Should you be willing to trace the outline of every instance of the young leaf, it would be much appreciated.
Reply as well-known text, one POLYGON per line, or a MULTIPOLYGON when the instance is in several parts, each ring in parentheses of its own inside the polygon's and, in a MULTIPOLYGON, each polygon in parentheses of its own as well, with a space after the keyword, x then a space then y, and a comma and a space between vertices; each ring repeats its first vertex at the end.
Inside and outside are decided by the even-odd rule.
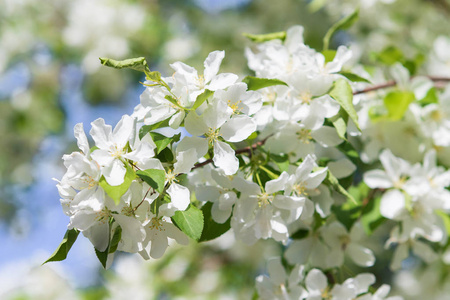
POLYGON ((339 31, 337 30, 342 30, 347 29, 353 25, 356 21, 358 19, 359 13, 359 9, 356 9, 355 11, 346 17, 342 19, 336 23, 328 30, 323 39, 323 50, 328 50, 330 41, 335 32, 339 31))
POLYGON ((197 241, 202 242, 212 240, 220 236, 226 232, 230 229, 230 224, 231 216, 227 221, 222 224, 215 222, 212 218, 211 213, 211 209, 213 204, 211 202, 207 202, 202 208, 201 210, 203 214, 204 220, 204 225, 202 233, 200 239, 197 241))
POLYGON ((160 82, 161 80, 161 73, 157 71, 153 71, 151 72, 146 72, 146 79, 152 81, 156 82, 160 82))
POLYGON ((354 203, 357 203, 353 196, 343 187, 340 184, 337 178, 328 170, 327 176, 324 182, 329 184, 332 188, 348 198, 348 199, 354 203))
POLYGON ((204 217, 202 211, 194 206, 190 205, 185 211, 176 211, 174 215, 171 219, 176 226, 188 236, 197 241, 199 240, 202 234, 203 229, 204 225, 204 217))
POLYGON ((344 72, 342 71, 337 73, 345 77, 351 81, 354 82, 360 82, 371 83, 370 81, 365 78, 362 77, 356 74, 348 72, 344 72))
POLYGON ((172 139, 171 137, 167 137, 159 133, 154 132, 150 132, 150 134, 153 140, 156 145, 157 149, 156 154, 158 154, 164 149, 171 143, 172 139))
POLYGON ((336 55, 337 51, 335 50, 325 50, 321 52, 325 59, 325 63, 327 63, 333 61, 336 55))
POLYGON ((169 125, 169 119, 167 119, 151 125, 145 125, 140 128, 139 133, 139 138, 141 139, 148 133, 154 130, 159 128, 168 127, 169 125))
POLYGON ((259 43, 269 41, 275 39, 279 39, 283 41, 285 40, 286 36, 286 32, 284 31, 280 32, 277 32, 265 34, 261 34, 255 35, 256 34, 243 33, 243 37, 244 36, 250 39, 251 41, 259 43))
POLYGON ((381 197, 377 197, 372 199, 368 199, 369 201, 362 211, 361 222, 365 231, 367 235, 371 235, 374 231, 377 228, 387 219, 382 216, 380 212, 381 197))
POLYGON ((122 60, 120 61, 108 58, 99 58, 102 65, 118 69, 129 68, 137 71, 144 72, 148 72, 149 70, 145 57, 141 57, 137 58, 134 58, 122 60))
POLYGON ((338 114, 333 117, 329 119, 332 123, 336 130, 340 138, 346 141, 346 133, 347 129, 348 115, 345 110, 344 111, 341 107, 338 114))
POLYGON ((109 249, 108 253, 114 253, 117 249, 119 243, 121 239, 122 229, 118 224, 116 228, 114 231, 114 233, 110 242, 109 249))
POLYGON ((388 111, 388 119, 393 121, 397 121, 403 118, 404 115, 409 106, 415 99, 414 93, 410 91, 397 90, 388 93, 383 100, 384 104, 388 111))
POLYGON ((163 97, 174 105, 178 107, 179 108, 184 109, 178 102, 178 100, 173 97, 169 95, 165 95, 167 96, 163 97))
POLYGON ((209 91, 211 90, 206 89, 203 93, 197 96, 196 101, 195 101, 193 106, 192 109, 193 110, 197 109, 202 104, 212 95, 214 94, 214 91, 209 91))
POLYGON ((127 164, 126 167, 126 172, 123 183, 117 186, 113 186, 109 185, 103 176, 101 178, 99 182, 99 185, 104 189, 108 196, 112 198, 116 204, 117 206, 120 202, 120 199, 130 187, 132 181, 136 178, 136 174, 133 169, 132 167, 127 164))
POLYGON ((55 251, 43 264, 53 261, 61 261, 65 259, 66 259, 67 255, 77 238, 80 232, 76 229, 69 229, 71 230, 67 230, 62 241, 58 247, 55 251))
POLYGON ((164 170, 154 169, 149 169, 145 170, 138 170, 136 173, 137 175, 159 193, 161 194, 162 193, 164 189, 165 177, 165 172, 164 170))
POLYGON ((353 105, 353 95, 351 87, 346 80, 341 78, 335 81, 333 86, 329 94, 333 99, 335 99, 346 112, 353 121, 358 129, 360 130, 357 113, 353 105))
POLYGON ((267 87, 277 85, 283 85, 288 86, 285 82, 281 81, 282 80, 274 79, 261 78, 250 76, 246 76, 242 81, 247 84, 248 88, 248 90, 258 90, 267 87))

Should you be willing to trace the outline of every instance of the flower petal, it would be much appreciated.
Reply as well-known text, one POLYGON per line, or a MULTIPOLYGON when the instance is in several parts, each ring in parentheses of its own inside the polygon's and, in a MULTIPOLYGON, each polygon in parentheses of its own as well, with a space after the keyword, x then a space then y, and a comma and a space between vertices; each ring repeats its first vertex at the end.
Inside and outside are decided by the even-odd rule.
POLYGON ((232 175, 236 173, 239 167, 239 162, 235 155, 235 151, 231 147, 231 146, 226 143, 217 140, 214 144, 214 155, 213 160, 215 165, 223 170, 226 175, 232 175))

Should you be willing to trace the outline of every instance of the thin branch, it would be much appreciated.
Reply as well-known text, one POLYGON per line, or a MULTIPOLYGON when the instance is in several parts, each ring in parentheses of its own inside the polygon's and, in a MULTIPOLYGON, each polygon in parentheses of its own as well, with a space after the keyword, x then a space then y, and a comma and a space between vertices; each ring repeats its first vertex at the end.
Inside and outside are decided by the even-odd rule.
MULTIPOLYGON (((271 135, 268 136, 262 140, 250 146, 243 148, 235 150, 235 154, 240 154, 247 153, 250 155, 251 155, 253 150, 254 150, 259 146, 265 145, 264 144, 271 135)), ((195 164, 192 170, 202 167, 208 164, 213 162, 213 160, 212 159, 208 159, 203 162, 195 164)))
MULTIPOLYGON (((355 95, 367 93, 374 91, 391 87, 395 86, 397 83, 397 82, 392 80, 382 84, 369 87, 362 90, 356 91, 353 92, 353 95, 355 95)), ((432 81, 435 82, 450 82, 450 78, 446 77, 441 77, 429 76, 425 76, 428 78, 432 81)))

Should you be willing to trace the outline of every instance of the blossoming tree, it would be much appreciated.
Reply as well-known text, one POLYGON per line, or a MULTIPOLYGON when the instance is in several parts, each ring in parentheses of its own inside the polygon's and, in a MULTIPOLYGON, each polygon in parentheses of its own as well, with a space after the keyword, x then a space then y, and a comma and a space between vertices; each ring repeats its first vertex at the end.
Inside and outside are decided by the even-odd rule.
POLYGON ((396 63, 390 69, 392 81, 375 85, 376 73, 348 65, 354 54, 343 45, 334 50, 328 49, 330 39, 337 30, 349 27, 359 17, 357 10, 332 27, 324 37, 324 49, 319 52, 304 43, 302 26, 294 26, 283 32, 261 35, 246 35, 255 44, 245 52, 252 75, 242 79, 236 74, 219 72, 225 52, 213 50, 205 60, 203 73, 181 62, 172 63, 173 75, 165 78, 157 71, 151 71, 144 57, 119 61, 100 58, 103 65, 119 69, 130 68, 145 73, 145 90, 132 114, 126 115, 113 127, 100 118, 92 122, 89 133, 94 143, 90 143, 81 122, 75 126, 74 133, 80 151, 63 156, 66 174, 56 182, 64 212, 71 219, 62 243, 48 261, 64 260, 80 232, 91 241, 102 265, 106 268, 110 266, 117 251, 139 253, 145 260, 162 258, 170 244, 177 243, 182 245, 219 239, 226 231, 233 231, 235 239, 250 245, 261 239, 272 239, 281 245, 280 256, 267 261, 267 275, 257 276, 255 297, 263 299, 386 299, 397 300, 397 296, 388 297, 390 286, 379 284, 375 290, 376 277, 368 271, 337 280, 336 271, 350 262, 364 269, 376 265, 378 257, 361 241, 371 238, 379 225, 388 224, 392 230, 385 247, 395 246, 390 266, 397 270, 411 251, 427 263, 443 258, 448 260, 448 236, 450 228, 449 166, 448 154, 450 149, 448 103, 450 90, 445 77, 411 76, 411 65, 396 63), (423 131, 405 138, 400 127, 405 123, 423 131), (381 98, 377 92, 388 90, 381 98), (407 160, 401 151, 409 151, 407 160))

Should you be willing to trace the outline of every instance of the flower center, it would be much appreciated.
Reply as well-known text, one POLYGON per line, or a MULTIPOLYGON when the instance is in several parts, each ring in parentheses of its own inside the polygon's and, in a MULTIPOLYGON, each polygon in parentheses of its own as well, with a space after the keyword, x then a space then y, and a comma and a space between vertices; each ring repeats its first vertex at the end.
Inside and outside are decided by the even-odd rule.
POLYGON ((111 152, 110 151, 111 156, 115 158, 119 158, 124 154, 125 154, 124 150, 119 148, 118 147, 115 143, 114 146, 111 152))
POLYGON ((312 95, 311 92, 307 91, 304 91, 300 93, 298 97, 302 102, 303 103, 309 104, 310 103, 312 99, 312 95))
POLYGON ((258 194, 258 205, 261 209, 261 207, 265 207, 271 203, 271 198, 273 197, 267 194, 268 193, 258 194))
POLYGON ((309 144, 311 142, 312 138, 311 134, 311 130, 306 129, 302 129, 296 132, 297 136, 298 139, 305 144, 309 144))
POLYGON ((103 224, 104 224, 108 221, 111 214, 109 210, 105 208, 100 211, 95 213, 96 217, 95 216, 95 220, 103 224))
POLYGON ((301 183, 299 183, 294 186, 294 191, 299 195, 303 195, 308 196, 308 193, 305 191, 307 190, 305 186, 301 183))
POLYGON ((242 101, 240 100, 234 103, 231 103, 231 100, 228 100, 228 106, 233 110, 233 114, 237 114, 241 112, 241 109, 239 105, 242 101))
POLYGON ((150 222, 149 224, 149 228, 153 230, 155 230, 164 231, 163 227, 163 223, 161 218, 153 217, 150 222))
POLYGON ((204 75, 199 75, 196 79, 197 83, 196 81, 198 87, 201 89, 203 89, 205 86, 205 80, 204 75))
POLYGON ((173 173, 173 170, 169 169, 166 174, 166 179, 168 180, 169 184, 172 184, 173 182, 177 182, 176 175, 177 174, 173 173))
POLYGON ((134 216, 134 209, 129 206, 126 206, 122 208, 121 212, 123 215, 130 216, 134 216))
POLYGON ((213 128, 209 128, 207 133, 204 135, 206 135, 208 139, 208 142, 212 147, 215 141, 216 142, 220 136, 219 129, 213 128))

